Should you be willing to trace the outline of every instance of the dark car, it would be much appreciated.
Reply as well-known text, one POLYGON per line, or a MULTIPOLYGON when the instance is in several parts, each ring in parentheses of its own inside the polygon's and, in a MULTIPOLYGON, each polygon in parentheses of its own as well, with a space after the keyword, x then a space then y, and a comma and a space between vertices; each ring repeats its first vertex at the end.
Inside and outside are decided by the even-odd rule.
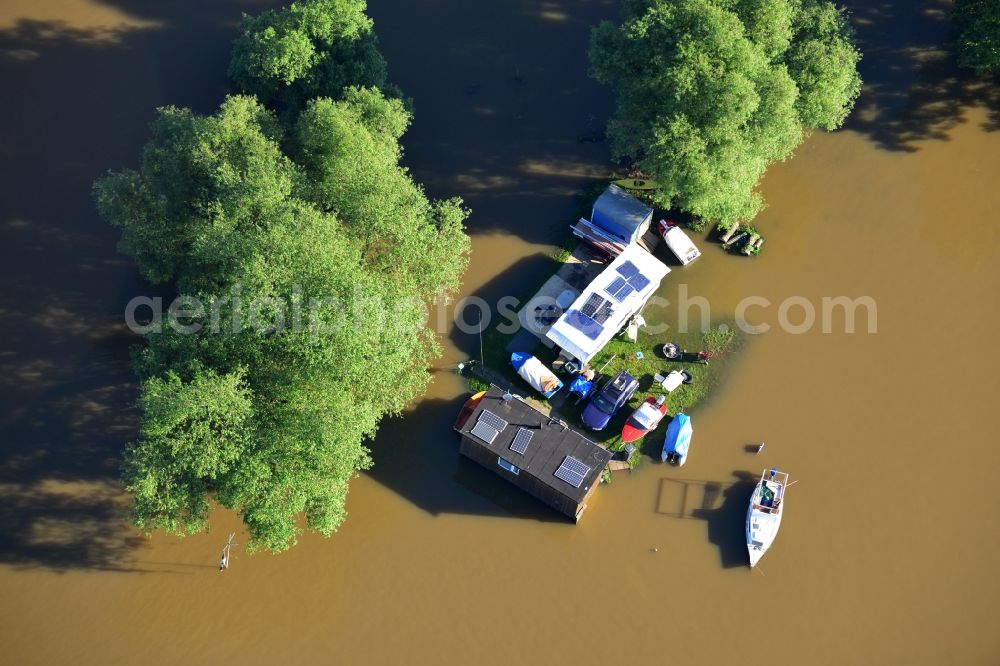
POLYGON ((619 373, 600 390, 594 394, 582 413, 582 419, 585 425, 594 430, 601 430, 605 428, 615 413, 626 404, 638 388, 638 380, 624 370, 619 373))

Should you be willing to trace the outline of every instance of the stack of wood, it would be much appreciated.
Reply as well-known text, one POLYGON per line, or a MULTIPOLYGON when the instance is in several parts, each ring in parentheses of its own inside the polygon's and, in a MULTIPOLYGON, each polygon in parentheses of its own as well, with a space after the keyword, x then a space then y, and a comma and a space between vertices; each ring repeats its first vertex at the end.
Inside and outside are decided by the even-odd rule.
POLYGON ((763 244, 764 238, 758 234, 751 234, 751 236, 744 245, 742 249, 742 254, 749 256, 759 250, 763 244))
POLYGON ((721 236, 721 240, 724 248, 728 251, 738 248, 743 255, 748 256, 759 253, 765 239, 751 227, 744 228, 737 224, 735 224, 728 229, 722 231, 721 236))
POLYGON ((623 252, 627 245, 622 240, 611 235, 595 226, 588 220, 581 218, 576 225, 571 226, 572 233, 610 258, 616 256, 623 252))

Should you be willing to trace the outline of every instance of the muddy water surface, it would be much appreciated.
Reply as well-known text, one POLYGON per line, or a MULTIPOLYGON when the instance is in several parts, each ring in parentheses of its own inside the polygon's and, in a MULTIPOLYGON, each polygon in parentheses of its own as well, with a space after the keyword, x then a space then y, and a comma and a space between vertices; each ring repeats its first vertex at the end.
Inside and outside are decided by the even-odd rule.
MULTIPOLYGON (((0 631, 9 663, 202 663, 212 660, 374 663, 764 662, 776 656, 804 663, 995 663, 1000 656, 996 469, 1000 468, 1000 427, 994 415, 1000 365, 990 343, 996 317, 1000 148, 994 90, 953 74, 940 3, 883 3, 854 7, 868 85, 848 129, 810 137, 793 160, 772 168, 763 186, 770 206, 758 221, 769 242, 758 260, 729 259, 708 242, 698 263, 667 278, 662 295, 673 300, 682 282, 724 318, 748 295, 768 299, 750 318, 773 326, 732 359, 727 382, 710 404, 694 414, 697 431, 689 463, 680 471, 651 463, 601 489, 581 526, 572 526, 458 455, 450 425, 465 390, 451 368, 477 350, 476 338, 450 329, 431 391, 402 418, 386 423, 373 447, 377 466, 352 486, 349 521, 330 541, 310 536, 281 557, 236 553, 230 572, 215 574, 216 553, 237 519, 218 511, 211 535, 140 540, 121 523, 115 461, 122 442, 134 435, 134 394, 119 317, 124 302, 144 288, 89 203, 89 183, 105 169, 135 164, 154 106, 173 102, 209 112, 224 93, 227 49, 239 11, 259 11, 253 3, 6 2, 0 13, 0 85, 6 93, 0 128, 3 173, 2 412, 4 457, 0 469, 0 631), (795 478, 780 536, 757 574, 746 570, 741 536, 750 478, 775 464, 795 478), (877 333, 844 334, 842 320, 795 336, 779 329, 778 305, 792 296, 819 307, 824 296, 870 296, 877 304, 877 333), (746 443, 768 442, 760 458, 744 453, 746 443)), ((406 141, 407 163, 434 196, 461 194, 473 209, 474 254, 463 295, 523 295, 553 270, 549 255, 573 214, 572 194, 606 169, 607 146, 578 140, 599 130, 612 106, 607 92, 584 78, 587 28, 617 10, 612 3, 372 2, 371 7, 394 80, 416 99, 417 119, 406 141)))

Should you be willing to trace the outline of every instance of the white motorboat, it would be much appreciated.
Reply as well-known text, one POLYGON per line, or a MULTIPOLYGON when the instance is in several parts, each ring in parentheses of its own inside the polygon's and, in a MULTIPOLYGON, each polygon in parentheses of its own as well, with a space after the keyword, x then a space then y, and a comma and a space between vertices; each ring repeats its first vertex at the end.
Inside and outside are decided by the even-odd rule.
POLYGON ((788 474, 773 468, 764 471, 751 497, 746 524, 746 535, 749 558, 751 568, 755 566, 773 543, 779 528, 783 512, 785 491, 788 486, 788 474))

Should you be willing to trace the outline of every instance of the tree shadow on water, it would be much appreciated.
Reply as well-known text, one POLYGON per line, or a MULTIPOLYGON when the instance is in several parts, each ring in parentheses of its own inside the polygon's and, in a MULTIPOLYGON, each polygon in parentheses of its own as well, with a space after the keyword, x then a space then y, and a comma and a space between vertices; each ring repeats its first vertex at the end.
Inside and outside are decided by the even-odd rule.
POLYGON ((844 127, 864 135, 886 150, 912 152, 918 150, 916 143, 926 140, 948 140, 950 130, 967 120, 967 109, 978 106, 987 108, 988 120, 980 127, 986 131, 1000 130, 1000 87, 996 78, 979 76, 958 66, 956 60, 953 23, 949 15, 951 3, 946 0, 846 2, 863 56, 858 66, 865 86, 854 110, 844 127))
POLYGON ((120 234, 97 216, 91 196, 91 183, 108 170, 137 166, 156 106, 174 104, 208 112, 217 107, 225 91, 229 48, 241 10, 257 11, 263 7, 233 1, 157 3, 105 0, 103 4, 123 11, 121 26, 87 27, 66 22, 21 19, 0 30, 0 89, 6 93, 0 112, 0 174, 5 189, 0 201, 0 264, 5 286, 0 296, 0 565, 68 570, 138 571, 134 552, 142 540, 126 521, 127 500, 119 485, 119 457, 125 442, 136 437, 135 384, 127 349, 139 340, 123 328, 124 305, 133 297, 153 291, 139 280, 133 265, 115 249, 120 234))
POLYGON ((452 427, 466 396, 454 399, 424 399, 415 408, 398 418, 384 421, 375 440, 370 446, 374 463, 367 475, 432 515, 459 514, 528 519, 543 522, 573 524, 568 519, 486 468, 459 453, 460 438, 452 427))
MULTIPOLYGON (((0 395, 6 410, 0 425, 4 446, 0 470, 0 561, 18 567, 42 566, 57 570, 84 569, 135 571, 130 555, 143 541, 126 520, 127 500, 118 482, 118 458, 123 442, 135 435, 135 415, 129 407, 134 400, 134 386, 126 358, 103 350, 100 342, 91 358, 73 362, 62 358, 65 345, 54 344, 49 358, 65 360, 71 367, 63 369, 31 363, 5 363, 0 395), (65 375, 75 371, 79 377, 74 380, 65 375)), ((125 350, 118 341, 110 343, 116 349, 125 350)))
POLYGON ((569 235, 566 225, 573 222, 574 194, 610 172, 607 142, 593 142, 602 131, 613 108, 613 91, 589 78, 587 54, 591 25, 619 15, 619 3, 608 0, 577 0, 573 2, 468 2, 402 3, 373 0, 368 3, 388 66, 389 78, 415 100, 415 119, 402 141, 405 148, 404 162, 433 197, 461 196, 473 211, 467 223, 472 233, 497 231, 516 235, 529 242, 558 244, 569 235))
POLYGON ((691 480, 667 478, 661 479, 658 492, 656 512, 674 518, 705 520, 707 525, 708 540, 719 548, 721 564, 725 569, 748 565, 745 531, 748 504, 759 476, 739 470, 733 472, 734 481, 722 482, 707 480, 691 480))
MULTIPOLYGON (((449 309, 449 321, 462 322, 462 326, 454 325, 447 331, 452 344, 473 358, 480 358, 479 334, 477 326, 479 309, 471 299, 482 299, 490 310, 483 315, 483 333, 487 334, 499 325, 508 325, 514 318, 512 313, 521 309, 562 265, 544 253, 536 253, 513 259, 510 266, 471 293, 469 305, 457 313, 454 307, 449 309), (500 307, 502 299, 514 299, 512 305, 505 305, 502 313, 500 307)), ((487 353, 486 361, 489 365, 490 349, 487 353)), ((440 335, 446 331, 437 331, 440 335)))
MULTIPOLYGON (((125 520, 126 499, 118 483, 121 446, 136 436, 136 383, 129 366, 128 347, 139 340, 123 331, 122 314, 130 298, 153 291, 139 279, 131 262, 115 251, 119 234, 96 215, 91 195, 92 182, 108 170, 137 166, 156 106, 172 104, 204 113, 215 110, 227 89, 229 51, 241 11, 259 12, 280 2, 100 0, 100 4, 122 11, 122 25, 98 29, 62 21, 19 20, 0 30, 0 89, 8 93, 0 112, 0 176, 5 184, 0 203, 0 265, 6 287, 0 294, 0 423, 0 563, 23 567, 133 571, 139 538, 125 520)), ((387 421, 375 445, 376 478, 429 511, 521 516, 560 521, 561 516, 458 454, 458 440, 450 428, 456 406, 430 400, 400 419, 387 421), (413 423, 436 436, 413 442, 413 423)), ((521 170, 511 157, 520 150, 505 140, 468 154, 478 134, 460 135, 454 149, 471 160, 455 169, 432 131, 416 130, 408 137, 425 167, 445 164, 442 197, 462 193, 458 175, 498 159, 503 169, 521 170)), ((525 67, 520 81, 489 82, 484 104, 510 103, 501 125, 513 135, 524 136, 516 106, 528 103, 521 89, 537 85, 541 75, 525 67)), ((430 40, 403 24, 388 32, 410 36, 432 49, 431 58, 449 57, 450 43, 430 40)), ((433 88, 441 73, 416 74, 430 89, 406 89, 415 98, 436 99, 433 88)), ((481 183, 479 205, 488 210, 495 181, 489 172, 481 183)), ((526 203, 525 224, 533 228, 544 212, 526 203)), ((482 118, 484 99, 469 99, 463 110, 482 118)), ((510 211, 497 205, 493 219, 509 221, 510 211)), ((542 147, 539 153, 559 152, 564 146, 559 141, 542 147)), ((411 44, 396 41, 408 59, 411 44)), ((565 179, 542 177, 560 188, 565 179)), ((565 202, 549 192, 556 208, 565 202)), ((435 118, 429 107, 418 117, 435 118)), ((498 74, 506 65, 489 66, 498 74)))

